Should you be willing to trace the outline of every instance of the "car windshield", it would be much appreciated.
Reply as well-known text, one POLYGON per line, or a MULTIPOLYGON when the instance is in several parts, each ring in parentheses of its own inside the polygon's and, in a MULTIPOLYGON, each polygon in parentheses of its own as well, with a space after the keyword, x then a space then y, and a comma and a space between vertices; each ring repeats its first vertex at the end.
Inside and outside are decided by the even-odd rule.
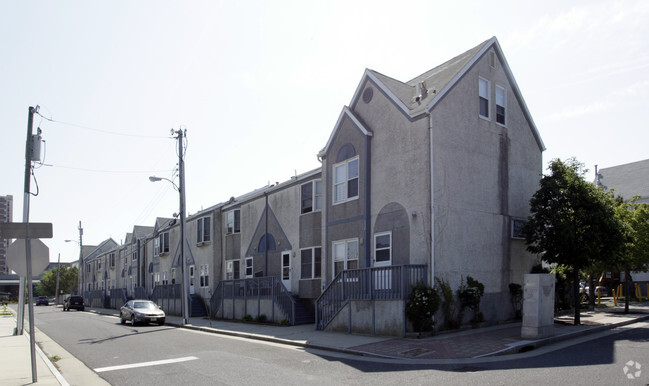
POLYGON ((134 308, 139 309, 155 309, 157 308, 153 302, 134 302, 134 308))

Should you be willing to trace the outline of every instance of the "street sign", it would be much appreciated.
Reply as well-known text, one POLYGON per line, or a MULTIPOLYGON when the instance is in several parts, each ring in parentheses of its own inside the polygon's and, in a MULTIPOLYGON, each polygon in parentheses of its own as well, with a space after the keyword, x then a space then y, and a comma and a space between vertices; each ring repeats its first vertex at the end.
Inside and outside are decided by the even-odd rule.
MULTIPOLYGON (((19 239, 10 244, 7 250, 7 255, 6 260, 8 267, 17 273, 21 277, 27 277, 26 252, 26 240, 22 239, 19 239)), ((30 239, 31 251, 32 273, 32 277, 35 277, 43 273, 49 263, 49 249, 40 239, 30 239)))
MULTIPOLYGON (((27 239, 27 223, 20 222, 18 223, 0 223, 0 239, 27 239)), ((52 223, 29 223, 29 235, 30 239, 52 238, 53 234, 52 227, 52 223)))

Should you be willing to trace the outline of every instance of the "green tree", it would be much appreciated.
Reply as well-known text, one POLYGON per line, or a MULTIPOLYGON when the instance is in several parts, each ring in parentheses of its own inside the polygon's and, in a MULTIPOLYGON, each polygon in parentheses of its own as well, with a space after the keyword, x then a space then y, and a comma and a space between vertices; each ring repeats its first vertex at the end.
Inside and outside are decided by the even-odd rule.
POLYGON ((549 174, 542 177, 539 190, 534 194, 530 202, 531 217, 523 229, 528 251, 541 255, 546 262, 565 265, 573 268, 573 297, 575 305, 574 324, 580 324, 579 277, 580 270, 602 261, 606 261, 617 255, 623 246, 625 236, 624 227, 615 212, 615 205, 610 195, 585 180, 583 176, 585 172, 583 165, 573 158, 564 163, 558 159, 551 161, 548 168, 549 174))
MULTIPOLYGON (((59 283, 59 291, 66 293, 70 293, 73 289, 77 287, 78 281, 78 271, 76 267, 70 268, 64 266, 60 266, 59 283)), ((56 289, 56 280, 58 267, 44 273, 38 285, 35 290, 35 294, 45 296, 54 296, 56 289)))
POLYGON ((628 235, 626 242, 623 249, 615 262, 616 266, 610 267, 617 270, 624 270, 625 274, 625 313, 629 313, 629 304, 631 289, 631 282, 630 271, 645 271, 649 270, 649 204, 636 202, 639 197, 634 197, 630 202, 620 202, 616 209, 617 214, 627 227, 628 235))

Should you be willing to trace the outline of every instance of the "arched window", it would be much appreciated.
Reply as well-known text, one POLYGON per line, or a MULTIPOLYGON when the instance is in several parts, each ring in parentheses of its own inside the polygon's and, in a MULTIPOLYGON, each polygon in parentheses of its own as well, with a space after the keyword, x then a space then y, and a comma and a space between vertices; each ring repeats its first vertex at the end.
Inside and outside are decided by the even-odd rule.
POLYGON ((257 251, 258 253, 262 253, 266 251, 266 250, 270 251, 274 251, 276 249, 275 246, 275 242, 274 238, 272 234, 266 233, 265 235, 261 237, 258 246, 257 251))

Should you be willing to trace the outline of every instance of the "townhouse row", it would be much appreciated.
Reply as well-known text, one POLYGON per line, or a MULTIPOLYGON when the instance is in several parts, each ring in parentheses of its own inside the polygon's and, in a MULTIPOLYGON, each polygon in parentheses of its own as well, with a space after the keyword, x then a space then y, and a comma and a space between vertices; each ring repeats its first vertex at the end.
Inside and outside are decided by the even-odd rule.
MULTIPOLYGON (((369 69, 365 71, 349 105, 344 106, 323 149, 317 153, 322 167, 213 206, 188 217, 186 244, 189 288, 190 294, 223 311, 225 304, 236 316, 235 292, 226 293, 223 286, 237 279, 272 278, 316 316, 316 327, 398 335, 408 327, 402 311, 410 286, 419 280, 434 284, 435 278, 444 279, 455 289, 469 275, 486 285, 481 310, 487 320, 503 320, 512 316, 508 285, 521 282, 538 258, 528 253, 518 230, 529 214, 529 200, 537 188, 541 174, 544 145, 498 42, 494 37, 409 81, 401 82, 369 69)), ((122 246, 110 238, 84 259, 84 290, 89 291, 123 288, 131 296, 151 296, 157 287, 180 283, 180 227, 177 219, 158 218, 152 227, 135 226, 122 246)), ((243 285, 238 294, 245 297, 262 293, 243 285)))

